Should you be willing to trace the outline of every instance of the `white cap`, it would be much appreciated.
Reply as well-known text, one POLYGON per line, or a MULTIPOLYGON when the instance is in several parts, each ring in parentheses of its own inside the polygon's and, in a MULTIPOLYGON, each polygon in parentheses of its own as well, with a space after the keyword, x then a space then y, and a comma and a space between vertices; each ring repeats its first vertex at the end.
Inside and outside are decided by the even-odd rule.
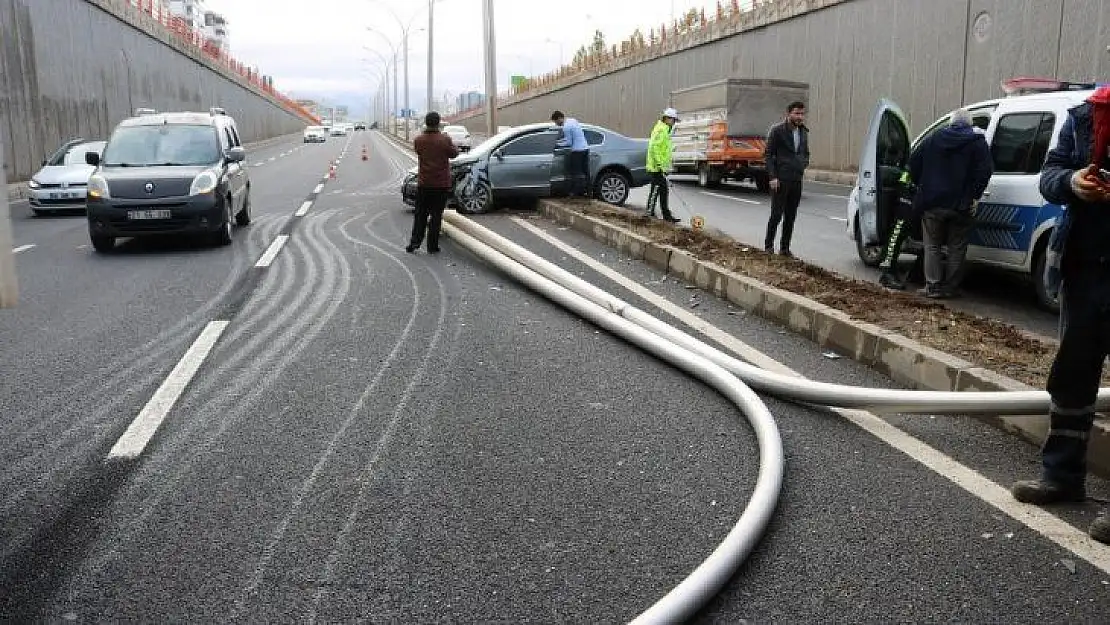
POLYGON ((678 120, 678 114, 676 109, 672 108, 666 108, 663 112, 662 117, 668 117, 678 120))

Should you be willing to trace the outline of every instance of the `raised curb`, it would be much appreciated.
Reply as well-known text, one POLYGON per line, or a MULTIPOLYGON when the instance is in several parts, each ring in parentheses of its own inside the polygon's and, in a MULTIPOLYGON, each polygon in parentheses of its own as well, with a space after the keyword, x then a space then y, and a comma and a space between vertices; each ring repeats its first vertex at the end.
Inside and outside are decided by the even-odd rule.
MULTIPOLYGON (((852 358, 882 373, 898 383, 915 389, 949 391, 1000 391, 1037 390, 1025 384, 932 348, 884 328, 851 319, 848 315, 825 305, 698 259, 684 250, 660 244, 628 230, 549 200, 540 200, 539 210, 542 215, 614 247, 631 257, 725 299, 750 313, 781 325, 823 347, 852 358)), ((975 415, 981 420, 1001 430, 1038 445, 1044 441, 1048 428, 1048 416, 975 415)), ((1089 467, 1092 472, 1105 477, 1110 476, 1110 427, 1101 419, 1095 423, 1089 445, 1089 467)))

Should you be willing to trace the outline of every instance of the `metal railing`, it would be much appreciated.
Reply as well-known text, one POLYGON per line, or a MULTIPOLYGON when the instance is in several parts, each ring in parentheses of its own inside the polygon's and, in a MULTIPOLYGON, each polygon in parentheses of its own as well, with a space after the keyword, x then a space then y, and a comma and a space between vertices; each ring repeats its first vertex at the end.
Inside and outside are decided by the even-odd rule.
POLYGON ((273 87, 272 78, 261 73, 260 69, 248 65, 235 58, 206 36, 203 31, 192 27, 186 19, 174 16, 163 8, 163 3, 158 0, 128 0, 129 5, 152 20, 158 28, 162 28, 175 40, 184 46, 193 49, 234 75, 243 83, 262 91, 274 99, 282 106, 291 112, 315 123, 319 123, 320 119, 295 101, 273 87))
MULTIPOLYGON (((767 8, 785 8, 796 4, 798 0, 718 0, 715 11, 707 15, 704 10, 689 12, 680 19, 650 29, 646 35, 639 28, 629 37, 617 44, 603 48, 587 46, 580 50, 573 60, 550 72, 524 79, 512 87, 498 94, 498 102, 502 104, 509 98, 525 96, 575 82, 580 77, 590 74, 604 73, 619 66, 630 58, 650 58, 674 49, 675 42, 687 37, 725 26, 737 26, 760 10, 767 8)), ((455 121, 483 111, 485 102, 478 105, 458 112, 448 117, 448 121, 455 121)))

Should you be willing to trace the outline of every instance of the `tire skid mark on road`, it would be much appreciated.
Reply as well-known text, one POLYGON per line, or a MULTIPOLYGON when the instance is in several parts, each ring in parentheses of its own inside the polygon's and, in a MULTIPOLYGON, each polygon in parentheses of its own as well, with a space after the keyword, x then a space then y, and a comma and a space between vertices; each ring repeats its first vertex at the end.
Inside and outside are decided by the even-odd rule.
MULTIPOLYGON (((232 331, 227 332, 213 353, 211 362, 221 362, 187 391, 189 397, 203 397, 208 394, 244 361, 258 360, 275 352, 267 343, 274 334, 283 331, 281 318, 287 320, 299 311, 299 307, 311 294, 311 289, 304 289, 282 314, 261 326, 264 330, 250 339, 245 346, 237 346, 238 341, 252 325, 269 317, 271 311, 279 306, 285 297, 293 292, 299 278, 315 280, 318 262, 303 237, 297 237, 290 250, 273 269, 278 276, 268 288, 259 292, 259 296, 243 310, 232 331), (228 355, 227 361, 220 361, 221 355, 228 355)), ((141 530, 145 522, 176 483, 182 479, 200 453, 183 463, 175 464, 175 453, 189 441, 198 428, 210 424, 200 421, 188 421, 174 440, 162 440, 157 454, 152 454, 132 476, 128 489, 120 494, 119 502, 138 500, 137 512, 124 511, 122 520, 104 524, 116 528, 104 543, 106 550, 90 558, 86 566, 91 575, 99 575, 122 555, 114 546, 128 544, 132 536, 141 530), (161 476, 159 466, 163 463, 178 467, 152 492, 148 483, 161 476)), ((219 399, 214 414, 226 408, 233 400, 225 396, 219 399)))
MULTIPOLYGON (((370 247, 398 265, 407 275, 414 294, 409 316, 400 336, 387 356, 378 366, 369 384, 365 387, 349 413, 347 418, 330 440, 310 472, 294 496, 285 514, 270 534, 251 575, 239 592, 227 618, 231 620, 238 620, 259 588, 292 520, 299 512, 305 500, 312 492, 321 473, 345 434, 361 412, 367 400, 376 389, 406 345, 418 318, 421 299, 421 293, 415 276, 405 263, 395 255, 375 246, 370 247)), ((358 243, 347 231, 348 225, 362 217, 356 215, 339 226, 339 233, 348 240, 358 243)), ((384 209, 372 218, 370 224, 389 213, 384 209)))
MULTIPOLYGON (((437 352, 445 330, 449 298, 442 278, 434 271, 429 269, 427 273, 435 280, 437 287, 439 310, 435 331, 426 348, 420 363, 410 374, 410 379, 380 435, 369 458, 355 481, 360 485, 344 525, 334 538, 332 548, 324 564, 322 575, 313 596, 311 607, 306 619, 310 623, 316 623, 318 611, 325 594, 332 584, 338 564, 346 549, 349 537, 365 507, 370 487, 374 480, 377 466, 383 454, 387 452, 393 436, 405 413, 414 391, 423 381, 428 372, 429 362, 437 352)), ((347 232, 343 231, 350 241, 388 255, 399 263, 403 263, 397 256, 403 251, 401 247, 378 237, 370 230, 370 224, 366 224, 365 229, 369 236, 379 242, 381 246, 349 236, 347 232), (394 248, 392 253, 386 252, 385 247, 394 248)), ((363 407, 365 400, 379 380, 376 378, 352 408, 347 421, 334 438, 326 453, 330 455, 338 441, 344 434, 363 407)), ((415 289, 419 288, 414 275, 406 268, 415 289)), ((450 352, 455 353, 457 343, 452 345, 450 352)), ((326 462, 326 456, 321 456, 320 463, 326 462)), ((457 326, 455 337, 462 326, 457 326)), ((416 320, 411 318, 410 325, 416 320)))
MULTIPOLYGON (((276 219, 270 216, 264 216, 257 219, 248 239, 245 250, 235 255, 230 270, 214 295, 173 325, 163 330, 153 338, 87 375, 68 388, 70 392, 83 395, 94 388, 113 389, 122 381, 133 381, 135 370, 149 370, 153 362, 160 358, 175 345, 181 345, 205 322, 204 318, 234 287, 236 275, 244 269, 262 246, 262 242, 271 238, 279 225, 276 219), (172 345, 167 341, 176 341, 172 345)), ((71 402, 69 397, 57 397, 37 404, 38 413, 28 415, 27 421, 35 420, 35 428, 50 425, 51 421, 44 421, 43 417, 56 412, 61 405, 71 402)), ((25 435, 33 435, 36 431, 26 429, 19 423, 19 428, 25 435)))
MULTIPOLYGON (((47 443, 26 451, 13 463, 8 463, 0 477, 0 491, 8 493, 0 507, 0 517, 32 491, 42 489, 58 473, 70 465, 73 459, 100 445, 104 434, 90 436, 90 431, 96 431, 105 420, 114 416, 120 407, 131 401, 134 395, 151 385, 164 373, 154 365, 167 355, 181 350, 207 322, 203 317, 220 303, 234 287, 236 275, 245 267, 255 252, 249 249, 237 255, 228 277, 215 295, 179 322, 143 345, 129 351, 129 355, 144 354, 131 360, 130 366, 114 368, 115 373, 107 381, 91 378, 77 385, 84 393, 96 388, 111 395, 109 399, 78 419, 47 443), (38 462, 47 454, 64 449, 66 453, 60 454, 44 472, 38 462), (29 471, 36 472, 34 480, 27 480, 29 471)), ((66 413, 57 409, 66 399, 56 400, 52 408, 56 418, 38 418, 33 427, 21 428, 21 434, 10 443, 11 449, 18 454, 22 446, 65 417, 66 413)), ((265 224, 271 231, 276 230, 277 220, 265 224)), ((120 363, 127 360, 125 355, 115 362, 120 363)), ((267 234, 258 233, 258 238, 265 239, 267 234)), ((258 243, 252 240, 247 248, 258 243)))
MULTIPOLYGON (((163 498, 176 492, 174 488, 215 445, 228 429, 239 422, 255 402, 265 394, 303 351, 324 329, 345 301, 350 287, 351 267, 342 254, 336 254, 330 271, 325 265, 324 278, 317 283, 314 278, 307 283, 319 286, 319 290, 301 289, 297 297, 298 304, 283 311, 282 317, 296 316, 293 325, 283 329, 278 324, 250 340, 251 349, 237 350, 230 360, 206 375, 205 385, 209 388, 221 384, 225 389, 206 405, 211 419, 189 421, 173 439, 163 441, 157 456, 151 456, 141 473, 136 475, 128 494, 142 499, 137 516, 126 522, 105 545, 126 544, 130 537, 142 529, 149 518, 159 507, 163 498), (227 388, 227 376, 244 361, 270 362, 276 359, 263 376, 239 375, 232 387, 227 388), (151 487, 145 483, 157 479, 158 487, 144 497, 151 487), (190 443, 194 435, 206 436, 198 445, 190 443), (254 354, 253 347, 264 344, 265 348, 261 354, 254 354), (307 310, 299 309, 309 297, 313 300, 307 310), (180 451, 190 454, 183 459, 173 457, 180 451), (160 470, 156 466, 163 463, 170 467, 170 471, 160 470)), ((294 238, 294 249, 305 252, 306 261, 315 251, 325 262, 328 256, 324 243, 336 247, 322 232, 328 218, 311 219, 305 236, 294 238)), ((121 554, 113 549, 90 559, 89 570, 99 575, 121 554)), ((226 340, 222 343, 224 352, 235 348, 235 340, 226 340)), ((281 268, 297 259, 288 253, 281 268)), ((238 328, 241 335, 249 325, 244 323, 238 328)), ((270 297, 260 293, 259 297, 270 297)))

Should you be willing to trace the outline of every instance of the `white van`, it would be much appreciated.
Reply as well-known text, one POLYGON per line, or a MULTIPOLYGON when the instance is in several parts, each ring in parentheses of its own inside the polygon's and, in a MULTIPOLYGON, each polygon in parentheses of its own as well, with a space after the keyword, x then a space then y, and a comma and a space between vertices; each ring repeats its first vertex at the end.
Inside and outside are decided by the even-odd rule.
MULTIPOLYGON (((1039 192, 1040 171, 1048 152, 1054 147, 1069 110, 1087 99, 1098 85, 1094 83, 1071 83, 1050 79, 1018 78, 1002 82, 1007 97, 968 105, 974 126, 984 131, 994 160, 994 174, 978 207, 967 257, 968 262, 1003 268, 1031 275, 1040 306, 1057 312, 1059 303, 1048 295, 1043 282, 1045 250, 1055 220, 1061 213, 1063 207, 1046 202, 1039 192)), ((875 109, 864 146, 856 185, 847 202, 847 235, 855 241, 859 257, 867 266, 877 267, 894 220, 893 211, 897 198, 897 180, 907 166, 909 155, 925 137, 947 124, 951 113, 937 120, 911 142, 906 117, 895 103, 883 98, 875 109)), ((907 240, 904 253, 921 254, 923 248, 920 240, 907 240)))

